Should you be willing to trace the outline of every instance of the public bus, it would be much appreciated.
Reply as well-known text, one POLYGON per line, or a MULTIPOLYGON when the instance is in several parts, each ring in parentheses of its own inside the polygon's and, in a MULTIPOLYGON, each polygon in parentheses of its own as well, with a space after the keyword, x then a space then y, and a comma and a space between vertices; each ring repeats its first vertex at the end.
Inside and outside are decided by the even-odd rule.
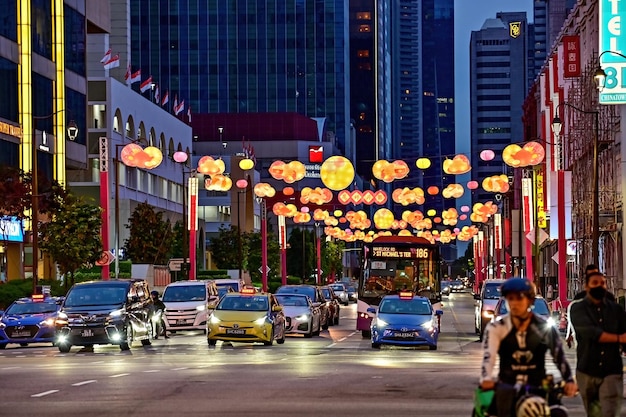
POLYGON ((367 313, 368 308, 377 308, 382 298, 389 294, 395 294, 403 290, 413 291, 417 295, 429 297, 434 308, 441 308, 435 304, 441 303, 441 287, 439 261, 439 247, 423 238, 411 236, 381 236, 368 243, 364 243, 362 272, 359 278, 357 310, 357 329, 362 332, 363 337, 369 337, 372 317, 367 313))

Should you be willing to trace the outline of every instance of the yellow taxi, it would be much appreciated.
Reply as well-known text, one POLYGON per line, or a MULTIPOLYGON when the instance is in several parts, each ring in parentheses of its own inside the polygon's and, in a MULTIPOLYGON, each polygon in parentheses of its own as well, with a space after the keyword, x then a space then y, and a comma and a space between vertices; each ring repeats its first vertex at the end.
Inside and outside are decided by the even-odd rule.
POLYGON ((281 345, 285 340, 285 318, 281 306, 272 294, 258 292, 253 288, 244 288, 239 292, 227 293, 221 298, 207 322, 207 337, 209 346, 215 346, 218 340, 234 342, 260 342, 270 347, 275 339, 281 345))

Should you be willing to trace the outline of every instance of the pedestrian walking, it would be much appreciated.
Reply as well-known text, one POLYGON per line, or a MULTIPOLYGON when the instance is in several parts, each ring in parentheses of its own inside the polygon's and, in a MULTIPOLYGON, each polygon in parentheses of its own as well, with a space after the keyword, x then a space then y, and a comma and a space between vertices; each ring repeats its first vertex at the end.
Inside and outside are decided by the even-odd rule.
MULTIPOLYGON (((568 305, 567 310, 567 324, 565 338, 568 348, 572 348, 575 343, 574 329, 571 322, 571 308, 573 304, 586 297, 586 291, 584 290, 576 294, 572 302, 568 305)), ((585 282, 590 274, 600 272, 597 266, 593 264, 589 264, 585 269, 585 282)))
POLYGON ((548 301, 552 301, 554 297, 554 289, 552 284, 550 283, 549 283, 546 290, 546 298, 548 301))
POLYGON ((621 406, 623 395, 623 367, 621 355, 621 345, 626 343, 626 313, 623 308, 607 295, 606 277, 598 271, 587 275, 585 286, 586 294, 584 298, 571 306, 570 317, 575 333, 577 344, 577 366, 576 375, 579 388, 587 416, 594 417, 620 417, 621 406))

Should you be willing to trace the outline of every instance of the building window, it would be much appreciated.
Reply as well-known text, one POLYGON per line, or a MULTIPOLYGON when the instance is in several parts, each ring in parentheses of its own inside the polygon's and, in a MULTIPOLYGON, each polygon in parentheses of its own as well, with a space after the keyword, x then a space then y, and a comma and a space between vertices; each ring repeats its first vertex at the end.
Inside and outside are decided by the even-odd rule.
POLYGON ((371 20, 371 13, 369 12, 357 12, 357 20, 371 20))
MULTIPOLYGON (((52 80, 33 72, 32 75, 32 80, 33 88, 32 93, 33 97, 32 101, 33 105, 33 115, 39 117, 50 116, 53 112, 53 84, 52 80)), ((53 132, 53 117, 48 117, 36 121, 37 129, 41 131, 53 132)))
POLYGON ((0 57, 0 91, 2 91, 2 100, 0 100, 0 118, 16 122, 18 122, 18 95, 17 88, 18 84, 17 69, 17 64, 4 58, 0 57))
POLYGON ((17 2, 13 1, 8 2, 3 2, 2 7, 0 7, 0 35, 9 39, 13 41, 17 41, 17 2))
POLYGON ((85 21, 85 17, 75 10, 67 6, 64 7, 65 15, 65 64, 67 68, 76 73, 83 76, 86 74, 86 69, 85 44, 86 40, 85 21))
POLYGON ((76 91, 66 87, 65 91, 66 97, 66 104, 68 111, 66 111, 66 123, 69 123, 70 120, 74 120, 79 126, 79 133, 74 142, 85 145, 86 143, 86 133, 87 129, 86 116, 86 96, 76 91))
POLYGON ((368 50, 358 50, 357 55, 360 58, 365 58, 370 56, 370 51, 368 50))
POLYGON ((50 0, 31 0, 31 14, 32 42, 33 52, 52 60, 52 17, 51 4, 50 0))
POLYGON ((371 31, 371 26, 369 25, 360 25, 359 28, 359 32, 362 33, 370 33, 371 31))

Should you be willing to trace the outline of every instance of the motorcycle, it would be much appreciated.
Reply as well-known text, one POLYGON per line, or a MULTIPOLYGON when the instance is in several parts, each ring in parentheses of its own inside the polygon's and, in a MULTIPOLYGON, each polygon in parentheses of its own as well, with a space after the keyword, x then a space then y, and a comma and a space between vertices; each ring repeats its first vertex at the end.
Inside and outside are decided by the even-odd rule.
MULTIPOLYGON (((544 380, 541 387, 535 387, 524 384, 518 377, 518 382, 510 388, 513 388, 516 401, 515 406, 515 415, 518 417, 568 417, 568 411, 562 404, 561 399, 563 396, 565 382, 555 382, 553 375, 548 375, 544 380)), ((486 417, 495 416, 495 390, 489 390, 485 391, 479 388, 475 391, 474 398, 474 408, 472 412, 472 417, 486 417)))

